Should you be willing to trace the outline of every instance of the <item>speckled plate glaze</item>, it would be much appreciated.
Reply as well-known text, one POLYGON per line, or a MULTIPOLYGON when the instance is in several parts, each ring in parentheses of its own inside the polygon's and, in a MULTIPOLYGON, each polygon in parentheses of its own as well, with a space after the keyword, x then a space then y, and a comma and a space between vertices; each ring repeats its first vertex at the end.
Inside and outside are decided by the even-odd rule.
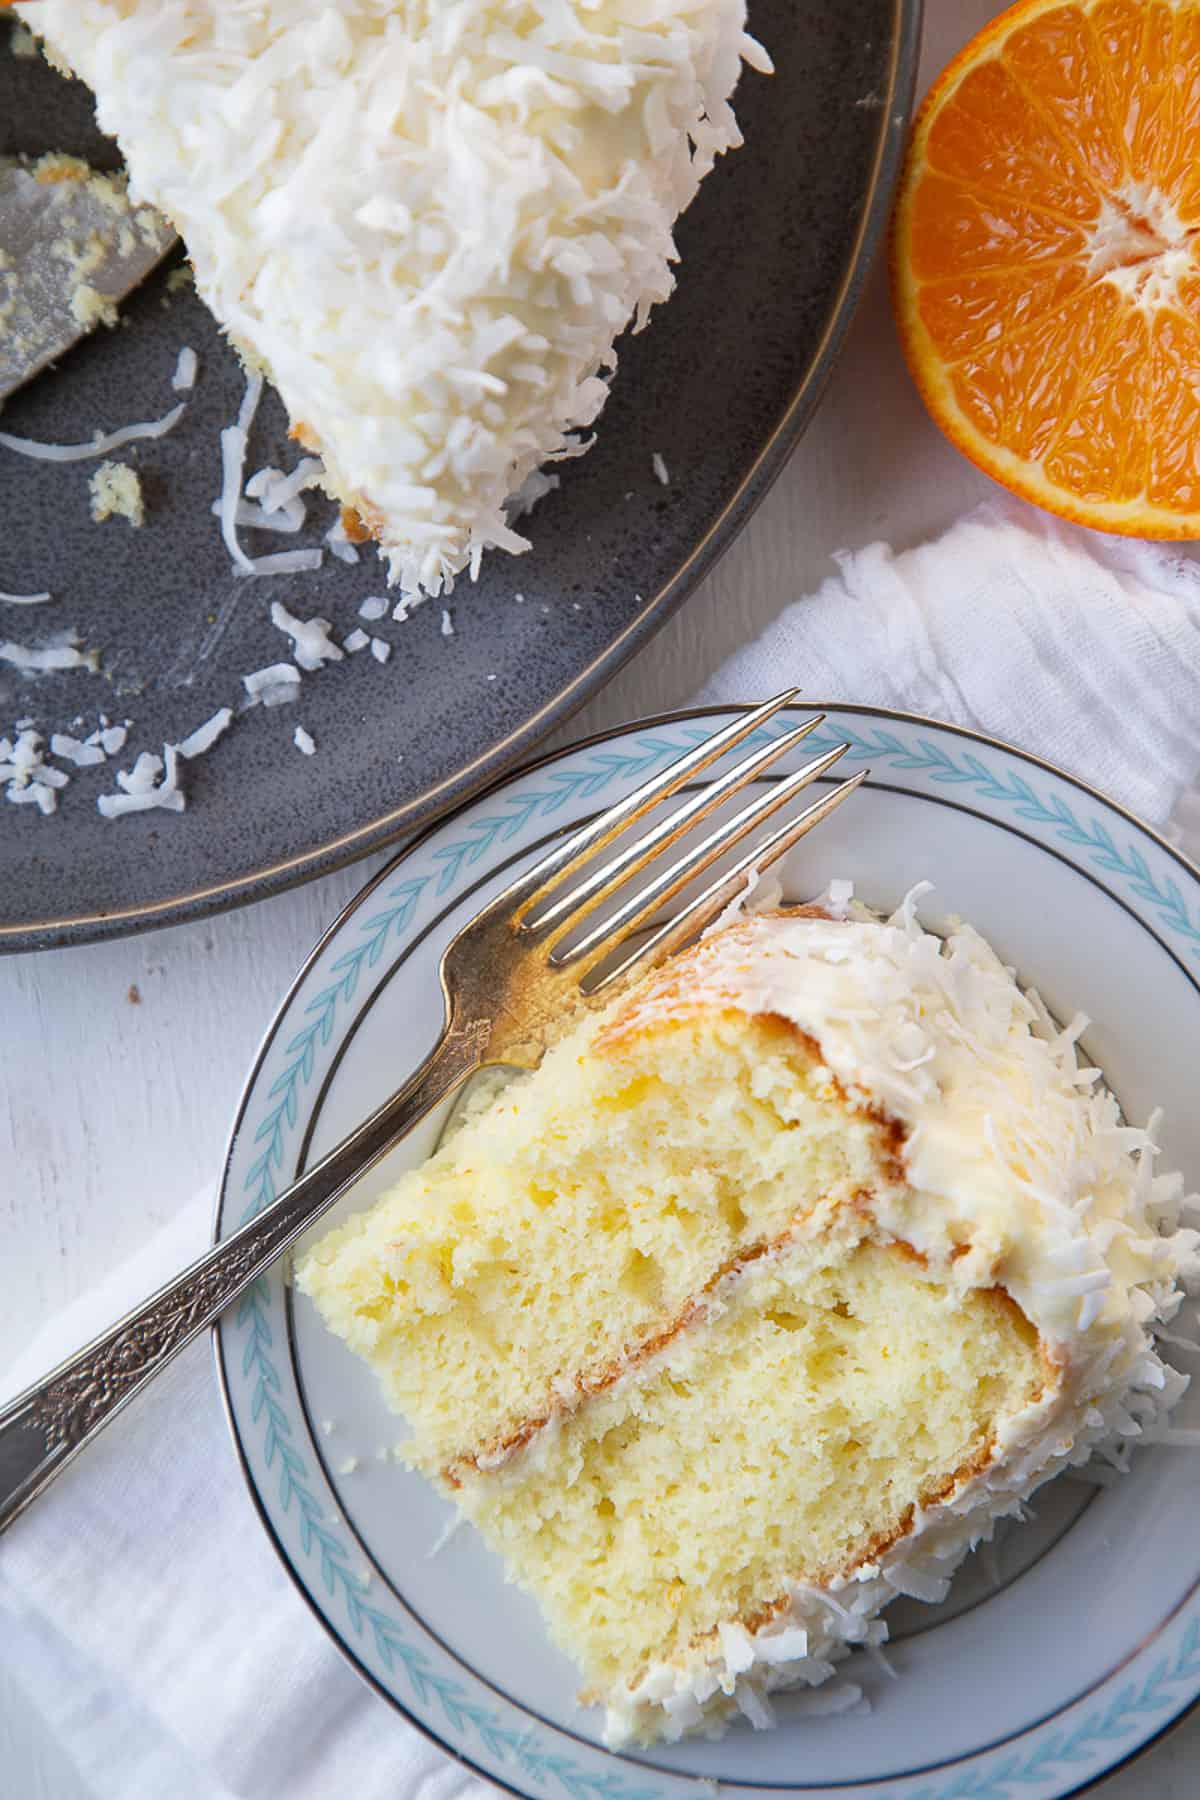
MULTIPOLYGON (((1037 1496, 1034 1517, 960 1570, 947 1606, 891 1608, 893 1682, 862 1657, 843 1666, 869 1695, 871 1711, 841 1720, 802 1716, 794 1699, 778 1698, 779 1729, 762 1735, 739 1723, 719 1742, 694 1741, 620 1758, 602 1749, 597 1713, 577 1707, 572 1667, 549 1646, 535 1610, 466 1528, 434 1553, 450 1509, 418 1478, 381 1455, 403 1434, 365 1371, 278 1274, 259 1282, 215 1334, 219 1368, 238 1455, 264 1525, 302 1594, 351 1663, 384 1699, 465 1763, 527 1800, 704 1800, 697 1782, 718 1783, 727 1800, 773 1794, 814 1800, 1056 1800, 1085 1789, 1157 1737, 1200 1696, 1200 1540, 1195 1529, 1196 1451, 1166 1448, 1140 1451, 1129 1475, 1103 1490, 1064 1477, 1037 1496)), ((1061 773, 1002 744, 916 718, 838 705, 802 755, 849 738, 851 765, 871 765, 870 782, 798 850, 784 876, 789 897, 807 897, 847 875, 867 902, 891 909, 919 879, 936 885, 921 911, 934 928, 955 911, 970 918, 1063 1017, 1083 1007, 1094 1020, 1083 1041, 1134 1119, 1165 1105, 1164 1157, 1200 1183, 1200 1122, 1193 1081, 1200 1050, 1200 873, 1120 809, 1061 773)), ((725 709, 641 723, 545 760, 455 813, 379 874, 334 924, 287 995, 252 1072, 231 1139, 215 1230, 227 1234, 386 1096, 431 1044, 440 1016, 437 956, 452 933, 557 835, 616 799, 729 716, 725 709)), ((442 1122, 431 1119, 344 1206, 360 1206, 430 1149, 442 1122)), ((1200 1396, 1187 1394, 1176 1418, 1200 1421, 1200 1396)))
MULTIPOLYGON (((709 569, 763 496, 814 408, 883 227, 911 93, 921 0, 751 0, 751 23, 776 59, 775 79, 744 75, 737 102, 746 146, 721 162, 680 227, 680 287, 643 335, 628 340, 596 444, 530 518, 534 549, 520 559, 492 556, 476 586, 461 581, 451 604, 454 636, 443 636, 438 604, 380 631, 394 646, 386 667, 362 654, 305 682, 300 703, 242 719, 210 755, 186 769, 188 812, 103 820, 94 801, 113 773, 85 769, 62 794, 57 817, 0 804, 0 950, 48 946, 174 921, 272 893, 381 846, 494 779, 641 646, 709 569), (318 755, 305 759, 291 744, 298 721, 318 740, 318 755), (656 450, 672 475, 665 489, 651 471, 656 450)), ((354 569, 332 560, 305 577, 235 580, 209 507, 220 486, 219 430, 237 414, 241 369, 194 293, 169 294, 167 268, 125 306, 126 328, 88 341, 4 408, 5 430, 58 442, 167 411, 177 348, 187 342, 199 351, 203 372, 186 420, 172 435, 125 452, 144 480, 148 525, 90 522, 86 463, 51 470, 0 450, 4 518, 0 591, 52 590, 54 608, 0 608, 0 634, 28 643, 68 626, 101 651, 101 673, 20 678, 0 662, 0 737, 25 716, 46 732, 99 714, 135 720, 128 748, 158 750, 242 695, 241 676, 288 651, 267 615, 271 599, 350 631, 359 601, 383 587, 374 554, 354 569)), ((0 153, 65 148, 112 167, 115 153, 95 132, 87 92, 35 61, 12 58, 0 23, 0 153)), ((248 467, 296 462, 273 397, 254 428, 248 467)), ((259 555, 296 541, 256 534, 249 546, 259 555)))

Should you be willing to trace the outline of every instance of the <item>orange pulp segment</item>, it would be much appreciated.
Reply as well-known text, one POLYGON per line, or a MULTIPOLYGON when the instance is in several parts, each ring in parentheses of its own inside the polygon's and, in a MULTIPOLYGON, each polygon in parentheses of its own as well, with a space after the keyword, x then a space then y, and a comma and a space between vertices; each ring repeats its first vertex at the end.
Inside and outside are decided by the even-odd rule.
POLYGON ((931 415, 961 450, 1005 486, 1053 512, 1108 531, 1171 538, 1200 537, 1200 0, 1021 0, 980 33, 943 72, 918 116, 902 181, 892 239, 893 294, 904 352, 931 415))

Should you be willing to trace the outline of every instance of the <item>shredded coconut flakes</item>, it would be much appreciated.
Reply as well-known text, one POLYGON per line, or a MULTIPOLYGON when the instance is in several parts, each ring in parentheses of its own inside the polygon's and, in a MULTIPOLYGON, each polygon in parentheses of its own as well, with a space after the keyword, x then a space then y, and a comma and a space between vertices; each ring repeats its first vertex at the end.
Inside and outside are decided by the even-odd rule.
POLYGON ((40 673, 55 670, 87 669, 93 673, 97 665, 97 652, 79 650, 80 638, 72 631, 61 635, 58 639, 43 647, 32 647, 9 641, 0 641, 0 662, 7 662, 24 673, 40 673))
POLYGON ((198 354, 189 346, 184 346, 179 351, 175 370, 172 379, 172 386, 175 391, 182 392, 190 391, 194 387, 198 370, 198 354))
MULTIPOLYGON (((270 376, 307 441, 323 446, 328 488, 372 523, 402 591, 440 595, 489 548, 526 550, 505 509, 533 471, 587 449, 586 432, 605 405, 620 332, 641 327, 674 287, 675 225, 718 155, 741 142, 730 101, 743 59, 764 71, 770 61, 745 33, 746 0, 654 0, 635 11, 539 1, 521 16, 498 0, 447 0, 413 23, 389 5, 320 11, 294 0, 249 7, 174 0, 143 14, 114 0, 40 0, 38 22, 53 50, 97 92, 100 127, 121 140, 136 188, 174 220, 195 255, 200 290, 229 334, 270 376)), ((231 557, 244 575, 280 572, 234 552, 233 493, 224 512, 231 557)))
POLYGON ((106 754, 100 745, 83 742, 69 734, 55 732, 50 736, 49 747, 53 755, 78 767, 95 766, 102 764, 106 761, 106 754))
POLYGON ((15 741, 8 738, 0 738, 0 783, 4 783, 7 800, 15 804, 33 804, 44 815, 52 814, 57 809, 57 791, 67 784, 69 778, 65 771, 55 769, 44 760, 42 735, 27 724, 21 724, 15 741))
POLYGON ((121 792, 100 795, 97 799, 97 808, 105 818, 113 819, 132 813, 159 809, 180 812, 185 809, 185 797, 177 785, 178 753, 175 746, 164 744, 162 757, 146 752, 140 754, 131 771, 118 770, 116 779, 121 792))
POLYGON ((231 708, 227 706, 220 709, 177 744, 178 753, 184 758, 189 760, 207 752, 229 726, 233 716, 231 708))
POLYGON ((186 409, 186 402, 181 402, 160 419, 127 426, 106 434, 98 431, 90 442, 71 445, 45 443, 0 432, 0 446, 37 460, 66 462, 102 456, 126 443, 140 439, 161 437, 174 428, 186 409))
POLYGON ((335 558, 347 564, 356 565, 360 560, 358 548, 349 541, 340 517, 339 517, 325 535, 324 541, 335 558))
POLYGON ((311 672, 319 669, 325 661, 342 661, 343 651, 329 636, 330 622, 320 617, 304 621, 297 619, 279 602, 273 602, 270 611, 271 622, 292 639, 295 660, 300 669, 311 672))
POLYGON ((262 704, 269 707, 290 702, 298 697, 301 673, 292 663, 278 662, 243 676, 242 680, 251 704, 262 704))

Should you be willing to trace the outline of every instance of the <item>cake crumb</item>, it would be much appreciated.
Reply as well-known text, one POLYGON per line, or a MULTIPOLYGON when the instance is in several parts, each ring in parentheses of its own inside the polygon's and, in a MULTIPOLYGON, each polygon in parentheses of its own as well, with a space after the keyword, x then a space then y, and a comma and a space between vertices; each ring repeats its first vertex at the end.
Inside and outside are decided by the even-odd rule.
POLYGON ((651 458, 653 474, 659 483, 665 487, 670 485, 670 478, 666 463, 661 453, 656 451, 651 458))
POLYGON ((70 309, 73 317, 80 326, 90 330, 101 323, 113 328, 118 322, 117 306, 111 297, 102 294, 88 282, 82 281, 72 291, 70 309))
POLYGON ((336 1428, 335 1421, 330 1418, 325 1418, 320 1421, 320 1428, 324 1436, 328 1436, 332 1434, 336 1428))
POLYGON ((90 478, 91 516, 98 523, 117 516, 125 517, 135 529, 143 526, 145 515, 144 500, 139 477, 134 469, 123 463, 106 460, 100 464, 90 478))
POLYGON ((127 1000, 130 1005, 138 1006, 143 1001, 138 984, 134 983, 129 986, 127 996, 127 1000))
POLYGON ((38 159, 33 169, 35 180, 44 185, 54 185, 61 182, 87 179, 89 172, 88 165, 80 158, 65 152, 50 152, 38 159))
POLYGON ((359 1466, 359 1458, 350 1454, 338 1466, 336 1472, 340 1475, 347 1476, 356 1472, 359 1466))
POLYGON ((450 637, 454 635, 454 627, 449 609, 443 608, 441 614, 441 624, 440 628, 442 637, 450 637))
POLYGON ((316 751, 316 742, 310 733, 301 725, 296 725, 293 735, 293 742, 296 748, 306 756, 313 756, 316 751))

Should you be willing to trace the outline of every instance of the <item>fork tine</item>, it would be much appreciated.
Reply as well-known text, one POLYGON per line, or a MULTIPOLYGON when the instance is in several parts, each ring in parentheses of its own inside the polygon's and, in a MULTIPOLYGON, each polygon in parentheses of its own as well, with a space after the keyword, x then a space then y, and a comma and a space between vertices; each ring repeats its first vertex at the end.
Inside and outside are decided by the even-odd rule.
POLYGON ((866 768, 834 788, 741 857, 735 865, 694 899, 682 913, 662 926, 589 990, 589 998, 618 981, 641 962, 661 962, 706 928, 736 896, 738 885, 749 873, 765 871, 834 810, 868 777, 870 770, 866 768))
POLYGON ((653 860, 664 845, 675 841, 684 830, 706 817, 728 797, 742 789, 762 769, 781 758, 824 722, 825 714, 819 714, 742 759, 722 777, 705 785, 645 834, 635 838, 616 854, 526 924, 526 930, 542 935, 565 920, 549 941, 551 945, 585 918, 612 893, 653 860))
POLYGON ((545 896, 624 829, 678 791, 693 775, 703 770, 749 736, 798 695, 798 688, 792 687, 735 719, 673 761, 668 767, 569 836, 516 881, 501 899, 512 907, 511 924, 523 930, 525 917, 545 896))
POLYGON ((750 802, 727 823, 716 828, 621 905, 609 918, 596 926, 563 957, 550 956, 555 967, 568 967, 583 959, 595 961, 594 953, 613 946, 648 920, 656 910, 682 890, 692 878, 706 870, 724 854, 825 771, 850 747, 844 742, 779 782, 772 791, 750 802))

